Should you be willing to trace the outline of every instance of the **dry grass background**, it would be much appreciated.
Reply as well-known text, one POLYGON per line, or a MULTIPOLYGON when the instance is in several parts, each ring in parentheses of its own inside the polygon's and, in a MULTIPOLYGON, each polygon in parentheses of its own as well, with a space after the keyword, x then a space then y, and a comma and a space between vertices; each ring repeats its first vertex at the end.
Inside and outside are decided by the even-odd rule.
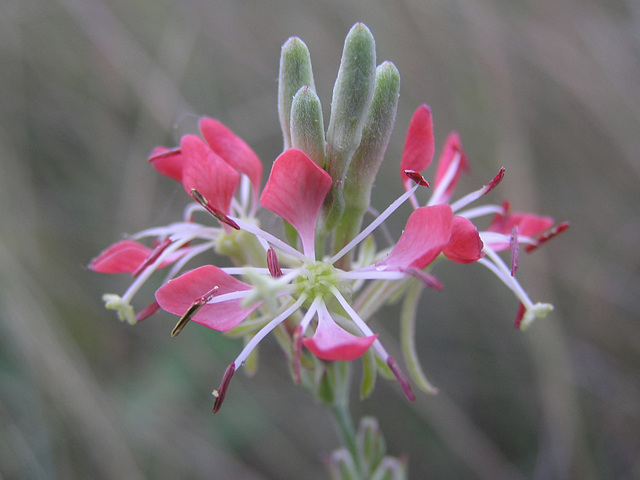
MULTIPOLYGON (((379 60, 393 60, 403 76, 397 128, 375 194, 378 208, 400 193, 395 170, 412 109, 424 101, 433 107, 438 143, 452 129, 458 129, 474 169, 462 188, 475 188, 506 164, 507 176, 493 200, 509 197, 516 208, 536 210, 573 223, 567 233, 523 261, 519 276, 534 298, 553 301, 557 311, 525 334, 511 328, 516 302, 483 268, 449 266, 436 272, 447 286, 444 293, 427 292, 423 299, 419 338, 421 356, 441 395, 406 403, 393 383, 380 382, 372 399, 356 405, 356 412, 378 415, 393 454, 409 453, 411 478, 546 479, 640 478, 640 211, 640 4, 634 0, 427 0, 366 1, 362 0, 271 1, 257 0, 5 0, 0 7, 0 416, 0 478, 193 479, 324 479, 321 458, 338 443, 326 413, 291 383, 274 342, 265 341, 260 371, 252 380, 237 375, 221 414, 211 415, 211 392, 239 345, 201 327, 188 328, 177 340, 168 338, 174 319, 164 313, 132 329, 102 309, 101 292, 124 290, 127 279, 92 274, 85 266, 98 251, 127 233, 174 219, 186 201, 178 186, 152 172, 144 158, 156 143, 174 143, 196 113, 216 116, 245 138, 268 166, 281 147, 276 108, 276 80, 280 45, 291 35, 301 36, 310 47, 318 92, 327 108, 345 34, 355 21, 365 21, 377 39, 379 60)), ((377 321, 388 344, 397 333, 393 309, 377 321)))

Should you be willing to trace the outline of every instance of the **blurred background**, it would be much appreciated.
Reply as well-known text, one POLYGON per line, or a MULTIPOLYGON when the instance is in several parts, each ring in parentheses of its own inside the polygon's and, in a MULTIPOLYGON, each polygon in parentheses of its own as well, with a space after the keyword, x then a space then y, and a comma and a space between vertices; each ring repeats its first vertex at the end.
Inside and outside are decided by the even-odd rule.
MULTIPOLYGON (((102 292, 124 292, 130 279, 88 272, 86 265, 99 251, 127 234, 177 219, 187 200, 179 185, 154 173, 144 159, 155 144, 174 145, 195 116, 205 114, 221 119, 252 146, 268 168, 282 148, 276 103, 279 48, 289 36, 298 35, 308 44, 326 119, 345 34, 357 20, 368 24, 377 41, 378 61, 392 60, 403 75, 396 127, 374 195, 374 207, 383 208, 401 192, 396 170, 412 110, 424 102, 432 107, 438 146, 452 128, 459 131, 473 169, 458 191, 467 192, 487 182, 503 164, 508 174, 490 201, 510 199, 515 209, 541 212, 573 224, 567 232, 522 261, 518 276, 534 300, 554 302, 556 311, 524 334, 512 328, 518 302, 484 267, 443 264, 433 272, 446 284, 444 292, 424 292, 417 335, 420 355, 431 381, 442 390, 438 396, 421 395, 410 405, 395 384, 380 380, 371 399, 354 402, 354 416, 377 415, 392 455, 408 454, 411 479, 640 479, 640 187, 640 4, 635 0, 403 0, 368 2, 361 0, 3 0, 0 10, 0 475, 4 479, 326 479, 321 461, 339 443, 328 413, 290 380, 281 352, 271 338, 262 343, 260 368, 253 380, 236 374, 222 412, 213 416, 211 392, 241 344, 195 325, 174 340, 168 335, 176 320, 165 312, 131 328, 103 309, 102 292)), ((396 309, 390 308, 376 318, 376 328, 391 351, 397 351, 396 309)), ((400 230, 407 215, 397 213, 389 226, 400 230)), ((152 299, 152 288, 138 296, 141 305, 152 299)))

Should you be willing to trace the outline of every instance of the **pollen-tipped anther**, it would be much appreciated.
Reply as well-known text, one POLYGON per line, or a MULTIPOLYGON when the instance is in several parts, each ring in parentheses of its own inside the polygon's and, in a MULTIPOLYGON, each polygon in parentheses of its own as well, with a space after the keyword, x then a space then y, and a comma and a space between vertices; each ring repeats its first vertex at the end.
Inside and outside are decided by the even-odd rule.
POLYGON ((503 166, 498 173, 489 183, 485 185, 484 195, 485 193, 485 195, 495 188, 502 180, 504 178, 505 172, 505 167, 503 166))
POLYGON ((267 263, 268 269, 272 277, 277 278, 283 275, 282 271, 280 267, 277 255, 273 247, 270 247, 267 253, 267 263))
POLYGON ((148 157, 147 161, 151 163, 158 159, 167 157, 182 153, 181 152, 181 148, 179 147, 175 147, 177 148, 168 149, 162 152, 154 154, 148 157))
POLYGON ((157 246, 155 248, 149 256, 132 274, 134 278, 138 277, 147 267, 155 262, 161 254, 173 241, 168 238, 166 238, 157 246))
POLYGON ((411 402, 415 401, 415 396, 412 390, 408 380, 401 371, 399 366, 393 357, 389 356, 386 362, 388 366, 396 378, 406 398, 411 402))
POLYGON ((538 238, 535 244, 531 244, 526 247, 526 252, 529 253, 533 251, 554 237, 558 235, 563 232, 569 228, 570 224, 569 222, 562 222, 554 227, 544 234, 538 238))
POLYGON ((206 210, 211 214, 219 221, 237 230, 240 230, 240 228, 233 220, 223 213, 217 209, 213 207, 210 203, 199 191, 194 188, 192 188, 190 192, 190 196, 206 210))
POLYGON ((172 331, 170 336, 174 337, 178 335, 198 311, 215 296, 219 288, 220 287, 216 286, 208 292, 202 296, 196 299, 182 316, 172 331))
POLYGON ((519 261, 519 252, 520 252, 519 248, 518 233, 518 226, 514 225, 510 239, 511 264, 511 268, 510 272, 512 277, 514 277, 516 273, 518 267, 519 261))
POLYGON ((412 170, 405 170, 404 172, 406 176, 412 180, 419 185, 428 187, 430 186, 429 184, 419 172, 412 170))
POLYGON ((221 407, 223 402, 230 382, 235 372, 236 368, 235 363, 231 363, 227 368, 224 374, 220 387, 212 392, 215 399, 212 411, 213 413, 217 413, 221 407))

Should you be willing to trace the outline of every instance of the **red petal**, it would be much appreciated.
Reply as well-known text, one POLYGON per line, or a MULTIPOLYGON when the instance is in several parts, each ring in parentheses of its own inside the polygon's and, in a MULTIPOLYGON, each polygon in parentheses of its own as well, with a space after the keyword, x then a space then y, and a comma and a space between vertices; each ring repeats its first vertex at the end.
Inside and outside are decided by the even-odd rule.
POLYGON ((386 267, 382 269, 394 268, 406 269, 412 267, 422 269, 432 262, 442 251, 450 240, 453 215, 451 208, 448 204, 440 205, 419 208, 410 215, 406 227, 399 240, 386 259, 378 263, 375 268, 386 267))
POLYGON ((181 140, 181 148, 184 159, 184 164, 182 180, 183 186, 187 193, 191 194, 192 189, 196 190, 217 210, 229 215, 231 201, 240 180, 240 174, 215 153, 211 149, 205 142, 195 135, 184 135, 181 140))
POLYGON ((458 216, 453 217, 451 237, 443 252, 449 259, 457 263, 466 264, 474 262, 483 257, 483 243, 479 235, 478 230, 472 222, 466 218, 458 216))
MULTIPOLYGON (((535 214, 519 212, 508 212, 507 215, 497 214, 492 221, 487 230, 493 232, 511 236, 514 226, 518 226, 518 236, 524 236, 533 238, 546 231, 554 224, 553 218, 546 216, 540 216, 535 214)), ((511 247, 507 241, 502 243, 493 243, 489 246, 497 251, 503 251, 511 247)))
POLYGON ((412 170, 416 172, 421 172, 427 168, 432 162, 434 151, 433 121, 430 108, 426 105, 421 105, 414 113, 410 123, 408 129, 403 151, 400 169, 401 179, 405 189, 410 188, 410 182, 404 174, 405 170, 412 170))
POLYGON ((294 226, 301 238, 305 254, 309 256, 313 254, 314 235, 317 218, 325 197, 331 186, 332 180, 328 173, 314 163, 304 152, 293 148, 285 151, 274 162, 270 176, 264 189, 260 201, 261 205, 280 216, 294 226))
POLYGON ((180 149, 171 149, 161 146, 159 146, 154 148, 148 158, 148 160, 156 170, 162 174, 179 182, 182 182, 183 158, 180 149))
MULTIPOLYGON (((190 271, 168 282, 156 291, 156 298, 161 308, 176 315, 182 316, 191 306, 194 300, 209 292, 213 287, 218 286, 216 298, 228 293, 250 290, 251 286, 232 277, 216 266, 206 265, 190 271)), ((191 319, 192 320, 214 330, 223 331, 231 330, 240 323, 257 308, 257 304, 247 309, 241 306, 242 299, 235 299, 202 306, 191 319)))
POLYGON ((370 347, 379 335, 374 335, 366 337, 359 337, 351 334, 338 326, 327 312, 323 312, 321 308, 318 312, 318 325, 314 334, 311 338, 304 338, 303 343, 315 356, 323 360, 334 361, 349 361, 354 360, 362 356, 370 347))
POLYGON ((132 273, 137 270, 139 266, 145 262, 152 252, 150 248, 137 242, 130 240, 123 240, 112 245, 105 250, 92 260, 88 267, 92 270, 102 273, 132 273))
POLYGON ((260 160, 253 150, 238 136, 227 127, 215 119, 207 117, 203 117, 198 124, 204 138, 214 152, 221 157, 232 167, 236 170, 246 175, 250 179, 257 199, 257 195, 260 190, 262 178, 262 164, 260 160))
POLYGON ((447 187, 441 198, 441 203, 446 203, 452 196, 461 174, 464 170, 468 172, 469 168, 465 153, 462 149, 461 141, 457 132, 451 132, 445 141, 438 163, 435 178, 435 190, 439 185, 457 154, 460 154, 460 160, 457 169, 453 178, 447 187))

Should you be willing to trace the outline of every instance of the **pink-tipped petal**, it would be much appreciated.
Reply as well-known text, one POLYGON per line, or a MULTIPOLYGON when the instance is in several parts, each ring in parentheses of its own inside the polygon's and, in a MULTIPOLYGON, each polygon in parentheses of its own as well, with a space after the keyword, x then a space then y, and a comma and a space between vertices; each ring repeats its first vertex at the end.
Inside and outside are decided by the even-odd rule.
POLYGON ((238 136, 222 123, 212 118, 204 117, 199 122, 200 129, 204 138, 213 151, 228 163, 232 167, 239 172, 245 174, 250 179, 256 198, 261 186, 263 166, 260 160, 253 150, 238 136))
POLYGON ((415 110, 409 125, 402 155, 400 170, 402 183, 407 191, 411 185, 409 180, 404 174, 405 170, 411 170, 417 172, 422 172, 431 164, 434 153, 434 146, 433 123, 431 111, 428 105, 422 105, 415 110))
POLYGON ((375 335, 363 337, 355 336, 338 326, 327 311, 318 310, 318 325, 314 334, 311 338, 304 338, 303 343, 315 356, 323 360, 334 361, 349 361, 354 360, 362 356, 371 346, 376 339, 378 335, 375 335))
POLYGON ((473 263, 483 257, 483 249, 484 245, 479 235, 478 230, 472 222, 466 218, 458 216, 453 216, 451 237, 443 252, 447 258, 457 263, 466 264, 473 263))
POLYGON ((160 173, 179 182, 182 182, 182 173, 184 161, 180 149, 176 148, 170 149, 163 146, 159 146, 154 148, 147 159, 150 164, 160 173))
MULTIPOLYGON (((206 265, 187 272, 180 276, 171 280, 156 291, 156 299, 161 308, 176 315, 183 316, 192 306, 194 301, 209 292, 217 285, 216 298, 229 293, 250 290, 251 286, 232 277, 216 266, 206 265)), ((257 308, 257 304, 249 308, 243 308, 241 304, 242 299, 234 299, 216 303, 204 304, 190 320, 217 331, 227 331, 232 329, 240 323, 257 308)))
POLYGON ((385 259, 377 263, 375 268, 380 270, 416 268, 421 269, 430 264, 442 251, 448 243, 451 236, 453 213, 449 204, 426 207, 420 207, 411 214, 403 233, 395 246, 385 259))
POLYGON ((439 158, 434 183, 436 190, 442 181, 455 158, 459 155, 460 159, 456 170, 453 177, 447 186, 438 203, 446 203, 452 196, 459 179, 463 171, 468 171, 469 168, 465 153, 464 153, 459 136, 457 132, 451 132, 446 140, 439 158))
POLYGON ((184 165, 182 179, 183 186, 188 195, 194 189, 200 193, 211 205, 214 209, 225 214, 229 214, 232 199, 240 180, 240 174, 219 156, 202 140, 198 137, 193 135, 184 135, 181 140, 181 149, 184 160, 184 165))
POLYGON ((291 148, 282 153, 274 162, 269 179, 262 193, 260 202, 263 207, 275 213, 293 225, 299 234, 302 241, 304 254, 308 256, 313 255, 314 235, 317 218, 325 197, 331 186, 332 180, 329 174, 319 167, 301 150, 291 148))
POLYGON ((123 240, 112 245, 102 252, 95 258, 91 262, 88 267, 92 270, 102 273, 134 273, 147 259, 152 254, 152 250, 148 247, 132 240, 123 240))

